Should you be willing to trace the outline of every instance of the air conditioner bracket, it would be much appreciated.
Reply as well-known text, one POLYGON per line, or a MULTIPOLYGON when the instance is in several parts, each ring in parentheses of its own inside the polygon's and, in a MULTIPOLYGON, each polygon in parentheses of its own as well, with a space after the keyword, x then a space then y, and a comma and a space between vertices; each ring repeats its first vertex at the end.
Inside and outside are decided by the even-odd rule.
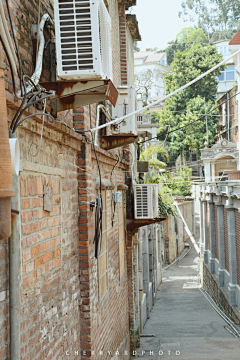
POLYGON ((150 225, 156 223, 158 223, 162 221, 166 220, 166 217, 160 217, 162 218, 148 219, 137 219, 127 220, 127 231, 130 232, 136 232, 140 227, 150 225))
POLYGON ((53 117, 57 118, 57 113, 66 110, 72 109, 77 107, 100 102, 100 101, 109 100, 114 107, 117 101, 118 96, 118 92, 111 80, 107 79, 105 80, 96 80, 66 81, 44 82, 39 84, 48 91, 53 90, 55 91, 55 97, 51 101, 51 113, 53 117))
POLYGON ((122 133, 120 134, 114 134, 106 136, 102 136, 102 147, 107 150, 108 150, 123 146, 136 142, 139 136, 132 133, 122 133))

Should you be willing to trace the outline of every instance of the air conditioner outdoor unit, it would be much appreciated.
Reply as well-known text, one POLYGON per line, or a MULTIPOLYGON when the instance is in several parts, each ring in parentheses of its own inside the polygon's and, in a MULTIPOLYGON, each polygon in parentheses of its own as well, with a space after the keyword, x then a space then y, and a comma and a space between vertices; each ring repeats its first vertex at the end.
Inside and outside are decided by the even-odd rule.
POLYGON ((134 185, 134 201, 135 219, 151 219, 158 218, 159 213, 158 206, 158 184, 136 184, 138 185, 134 185))
POLYGON ((75 80, 82 79, 86 80, 105 79, 112 79, 112 58, 111 35, 111 19, 103 0, 53 0, 54 4, 55 29, 56 39, 57 72, 59 77, 66 80, 75 80))
MULTIPOLYGON (((115 107, 112 107, 112 118, 114 119, 119 118, 132 112, 136 110, 136 94, 134 86, 129 86, 125 85, 127 86, 118 86, 116 87, 118 91, 118 99, 115 107)), ((137 135, 137 119, 136 115, 134 115, 122 121, 118 126, 116 132, 121 133, 127 133, 127 134, 131 133, 137 135)))

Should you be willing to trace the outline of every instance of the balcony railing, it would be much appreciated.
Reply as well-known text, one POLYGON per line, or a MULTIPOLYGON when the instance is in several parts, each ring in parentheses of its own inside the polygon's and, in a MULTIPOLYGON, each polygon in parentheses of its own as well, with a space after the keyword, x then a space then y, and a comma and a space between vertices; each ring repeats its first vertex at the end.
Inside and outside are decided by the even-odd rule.
POLYGON ((151 114, 139 114, 137 117, 137 124, 140 125, 151 124, 151 114))

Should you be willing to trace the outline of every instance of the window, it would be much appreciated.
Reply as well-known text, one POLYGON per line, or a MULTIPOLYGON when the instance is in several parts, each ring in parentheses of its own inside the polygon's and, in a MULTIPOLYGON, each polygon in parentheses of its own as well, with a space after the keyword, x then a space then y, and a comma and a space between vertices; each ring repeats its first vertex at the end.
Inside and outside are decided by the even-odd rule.
POLYGON ((234 75, 235 67, 228 67, 226 70, 226 80, 234 80, 234 75))
POLYGON ((125 266, 125 235, 124 216, 124 205, 123 198, 121 203, 118 203, 118 223, 119 241, 119 253, 120 271, 120 280, 124 272, 125 266))
POLYGON ((108 287, 108 262, 107 241, 107 206, 106 208, 107 196, 106 191, 103 191, 102 194, 102 242, 101 253, 98 259, 99 282, 99 292, 100 300, 101 300, 107 291, 108 287))
POLYGON ((227 46, 224 46, 224 54, 227 54, 227 46))
POLYGON ((235 76, 234 73, 235 71, 235 67, 233 66, 228 67, 225 71, 222 71, 220 77, 217 78, 219 82, 220 81, 233 81, 235 76))

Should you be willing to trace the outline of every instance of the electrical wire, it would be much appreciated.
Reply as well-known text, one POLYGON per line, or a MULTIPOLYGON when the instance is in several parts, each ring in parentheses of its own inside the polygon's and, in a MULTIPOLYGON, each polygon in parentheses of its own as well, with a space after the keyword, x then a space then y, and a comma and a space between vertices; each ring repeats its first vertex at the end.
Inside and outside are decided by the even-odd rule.
POLYGON ((0 40, 1 42, 5 53, 8 61, 11 73, 12 80, 13 84, 13 88, 15 95, 16 93, 16 86, 13 70, 9 55, 4 43, 4 42, 1 35, 0 36, 0 40))
MULTIPOLYGON (((205 118, 206 114, 205 114, 203 115, 189 123, 183 126, 178 128, 174 128, 174 129, 168 132, 168 134, 169 134, 176 131, 181 130, 187 127, 188 126, 192 125, 194 123, 202 120, 203 117, 205 122, 205 118)), ((240 91, 239 91, 228 99, 223 102, 212 109, 211 110, 207 115, 211 115, 211 111, 212 112, 231 99, 235 97, 239 94, 240 94, 240 91)), ((139 144, 141 144, 154 139, 159 139, 159 134, 158 136, 150 138, 151 139, 144 140, 138 143, 139 144)), ((169 126, 168 124, 167 126, 169 126)))
MULTIPOLYGON (((54 95, 54 93, 50 91, 50 92, 45 90, 45 89, 40 88, 40 89, 36 86, 30 77, 24 74, 22 79, 23 83, 24 95, 21 104, 16 113, 11 123, 10 128, 12 131, 14 133, 19 125, 28 118, 34 115, 30 115, 26 117, 20 121, 21 118, 23 114, 29 107, 34 105, 54 95), (32 89, 28 94, 27 91, 26 79, 31 83, 35 89, 34 93, 32 89), (39 99, 35 99, 39 94, 43 95, 44 94, 48 94, 43 96, 42 95, 39 99), (26 105, 24 106, 25 101, 26 105)), ((48 112, 46 115, 49 116, 48 112)))
POLYGON ((13 25, 11 17, 10 9, 8 0, 6 0, 7 9, 9 17, 9 20, 12 32, 13 38, 15 45, 17 56, 19 64, 19 76, 20 82, 21 96, 23 96, 22 89, 22 78, 23 74, 21 58, 20 56, 18 44, 15 35, 13 25))
MULTIPOLYGON (((96 211, 95 214, 95 233, 94 237, 95 247, 95 258, 99 257, 101 253, 102 243, 102 185, 101 172, 97 154, 96 151, 94 142, 94 138, 92 132, 91 133, 92 143, 97 163, 99 175, 100 189, 100 193, 98 194, 96 211)), ((91 104, 89 104, 89 111, 90 129, 92 128, 91 111, 91 104)))

